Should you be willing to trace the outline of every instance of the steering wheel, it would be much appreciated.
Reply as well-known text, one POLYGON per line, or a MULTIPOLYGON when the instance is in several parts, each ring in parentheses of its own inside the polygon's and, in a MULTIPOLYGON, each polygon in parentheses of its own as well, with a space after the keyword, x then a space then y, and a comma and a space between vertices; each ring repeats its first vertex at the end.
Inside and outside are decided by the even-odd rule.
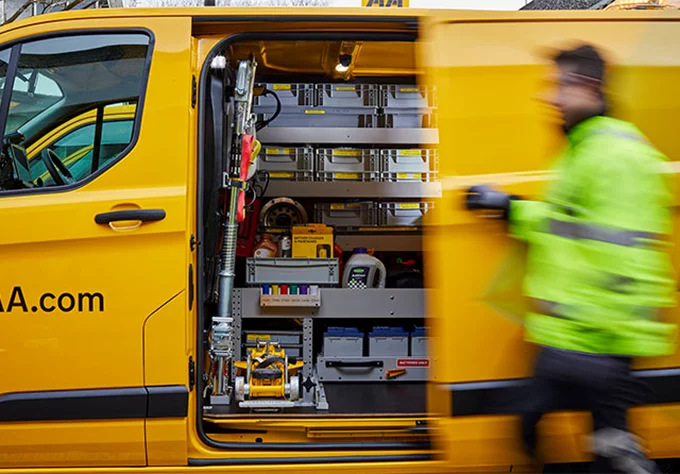
POLYGON ((56 185, 60 185, 71 184, 75 182, 73 176, 60 159, 51 149, 45 148, 40 153, 41 158, 46 168, 56 185))

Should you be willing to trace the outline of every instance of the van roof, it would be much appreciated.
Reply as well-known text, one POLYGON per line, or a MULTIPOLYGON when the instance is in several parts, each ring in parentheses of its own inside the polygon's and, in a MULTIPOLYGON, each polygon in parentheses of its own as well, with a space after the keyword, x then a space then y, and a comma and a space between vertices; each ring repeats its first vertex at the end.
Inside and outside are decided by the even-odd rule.
POLYGON ((416 19, 432 15, 440 18, 444 15, 454 17, 459 21, 482 21, 505 20, 523 21, 573 19, 612 19, 643 20, 655 19, 664 20, 680 18, 680 12, 676 10, 645 10, 619 11, 597 10, 520 10, 516 11, 488 10, 453 10, 431 9, 343 7, 189 7, 185 8, 173 7, 163 8, 106 8, 48 13, 21 19, 0 27, 0 33, 32 25, 68 20, 143 17, 189 17, 198 22, 256 21, 262 19, 279 17, 283 15, 314 20, 340 17, 344 20, 359 19, 371 21, 390 18, 395 19, 416 19))

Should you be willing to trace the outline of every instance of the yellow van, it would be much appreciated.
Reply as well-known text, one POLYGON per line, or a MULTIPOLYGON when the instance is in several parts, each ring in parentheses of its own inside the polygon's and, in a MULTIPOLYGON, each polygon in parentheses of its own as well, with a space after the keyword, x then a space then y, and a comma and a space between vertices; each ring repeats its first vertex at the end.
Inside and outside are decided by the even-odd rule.
MULTIPOLYGON (((482 12, 361 9, 194 9, 85 10, 40 16, 7 25, 0 32, 1 89, 0 232, 0 472, 254 472, 266 469, 287 472, 518 472, 531 470, 517 437, 517 405, 534 349, 522 341, 521 256, 499 223, 463 211, 461 189, 488 181, 530 196, 550 177, 544 172, 561 141, 537 97, 547 65, 544 50, 582 39, 603 47, 616 65, 610 86, 615 114, 634 121, 674 161, 680 156, 675 130, 680 107, 680 54, 672 48, 680 38, 680 15, 675 11, 482 12)), ((655 388, 655 399, 631 412, 631 421, 655 459, 672 464, 680 455, 680 355, 637 361, 635 370, 655 388)), ((549 456, 546 471, 574 472, 587 462, 588 414, 564 408, 543 421, 541 442, 549 456)))

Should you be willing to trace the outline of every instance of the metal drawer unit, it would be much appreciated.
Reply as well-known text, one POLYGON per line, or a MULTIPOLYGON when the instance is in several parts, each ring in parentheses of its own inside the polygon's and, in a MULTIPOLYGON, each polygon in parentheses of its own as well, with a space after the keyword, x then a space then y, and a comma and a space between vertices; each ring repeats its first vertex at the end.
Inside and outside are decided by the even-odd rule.
POLYGON ((302 284, 309 285, 337 285, 340 280, 338 259, 296 258, 246 258, 246 283, 251 286, 258 285, 302 284))
POLYGON ((268 145, 263 147, 258 156, 258 169, 267 171, 271 179, 277 180, 300 181, 313 181, 314 177, 314 150, 310 147, 288 147, 270 146, 268 145))
POLYGON ((397 108, 420 109, 436 107, 436 102, 435 89, 431 87, 412 85, 379 85, 380 102, 379 106, 383 108, 397 108))
POLYGON ((424 217, 427 212, 434 208, 434 202, 382 202, 378 204, 378 225, 386 227, 413 227, 414 229, 422 227, 425 224, 424 217))
POLYGON ((335 228, 336 233, 357 231, 367 227, 375 227, 378 225, 376 213, 376 206, 374 202, 361 202, 359 203, 333 203, 329 204, 325 203, 321 204, 317 203, 314 207, 315 219, 316 223, 322 223, 335 228))
POLYGON ((359 108, 368 107, 379 108, 378 93, 378 89, 376 85, 362 84, 317 84, 315 91, 316 100, 315 105, 322 107, 359 108))
MULTIPOLYGON (((295 84, 270 83, 262 85, 277 95, 281 103, 282 111, 286 109, 302 107, 309 107, 314 105, 314 86, 311 84, 295 84)), ((275 98, 270 94, 267 95, 255 96, 253 102, 253 106, 256 112, 258 108, 270 108, 274 111, 277 104, 275 98)))
POLYGON ((379 155, 377 151, 368 149, 326 148, 321 148, 316 150, 316 181, 338 181, 342 180, 363 181, 378 181, 379 175, 379 155))
MULTIPOLYGON (((273 128, 378 128, 379 115, 376 108, 332 108, 328 107, 318 108, 303 107, 295 109, 282 109, 280 114, 267 126, 273 128)), ((271 107, 257 108, 255 111, 258 116, 258 121, 268 120, 275 114, 275 108, 271 107)), ((314 134, 310 133, 310 142, 314 142, 314 134)))
POLYGON ((379 127, 384 128, 423 128, 425 129, 437 127, 437 117, 435 112, 429 109, 411 109, 385 108, 379 119, 379 127))
POLYGON ((407 182, 411 181, 426 182, 436 181, 438 177, 438 157, 436 149, 384 149, 380 150, 380 173, 381 181, 390 182, 407 182))
POLYGON ((429 358, 396 357, 389 356, 367 357, 328 357, 324 355, 317 358, 316 369, 320 382, 324 383, 341 382, 378 382, 395 383, 413 381, 423 382, 427 381, 430 364, 429 358), (389 374, 393 372, 401 372, 393 376, 389 374))

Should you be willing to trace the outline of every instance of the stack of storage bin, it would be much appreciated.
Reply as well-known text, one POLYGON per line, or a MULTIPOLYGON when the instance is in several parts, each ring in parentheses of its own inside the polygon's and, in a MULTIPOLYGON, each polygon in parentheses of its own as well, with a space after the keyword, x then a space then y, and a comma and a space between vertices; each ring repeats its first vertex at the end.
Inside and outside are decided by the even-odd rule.
POLYGON ((436 100, 433 89, 425 86, 407 85, 380 85, 380 106, 382 110, 380 127, 387 128, 431 128, 436 127, 436 100))

